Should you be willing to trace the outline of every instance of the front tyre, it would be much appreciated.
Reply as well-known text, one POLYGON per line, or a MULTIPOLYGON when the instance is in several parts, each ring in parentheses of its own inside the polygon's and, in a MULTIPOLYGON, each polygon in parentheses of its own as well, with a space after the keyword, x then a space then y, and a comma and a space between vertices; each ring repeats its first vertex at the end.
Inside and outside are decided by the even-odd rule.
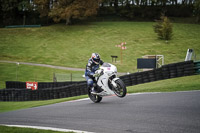
POLYGON ((116 95, 121 98, 126 96, 127 91, 126 87, 124 83, 121 79, 116 80, 115 82, 117 85, 117 87, 113 87, 113 90, 116 95))
POLYGON ((88 89, 88 95, 91 100, 95 103, 99 103, 102 99, 103 98, 97 95, 95 95, 91 93, 91 89, 88 89))

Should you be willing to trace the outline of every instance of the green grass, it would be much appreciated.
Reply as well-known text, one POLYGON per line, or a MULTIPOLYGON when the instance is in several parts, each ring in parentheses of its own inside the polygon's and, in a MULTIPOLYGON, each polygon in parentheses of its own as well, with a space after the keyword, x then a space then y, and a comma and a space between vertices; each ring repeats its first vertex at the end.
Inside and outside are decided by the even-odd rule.
MULTIPOLYGON (((0 129, 1 133, 64 133, 62 132, 57 131, 45 130, 38 129, 26 128, 22 128, 14 127, 0 126, 0 129)), ((75 133, 73 132, 66 132, 69 133, 75 133)))
POLYGON ((43 82, 41 81, 49 82, 53 82, 53 76, 54 72, 57 76, 57 74, 65 74, 61 77, 64 79, 68 81, 71 81, 71 72, 72 74, 72 80, 77 81, 81 81, 86 80, 81 76, 85 73, 82 71, 72 71, 55 69, 51 68, 35 66, 24 65, 20 64, 19 66, 15 64, 7 63, 0 63, 0 89, 5 88, 5 81, 24 81, 24 82, 28 81, 32 81, 43 82))
POLYGON ((129 71, 130 72, 136 71, 136 60, 144 55, 161 54, 165 56, 165 62, 166 64, 179 61, 183 61, 185 57, 188 48, 192 48, 196 50, 196 53, 200 52, 200 40, 199 36, 200 32, 200 25, 188 24, 174 23, 174 34, 173 39, 168 43, 162 40, 158 40, 157 37, 152 28, 153 22, 95 22, 82 25, 66 26, 63 24, 54 25, 46 27, 36 28, 19 28, 5 29, 7 28, 0 29, 0 60, 7 60, 31 62, 56 65, 72 67, 85 68, 86 63, 92 52, 99 52, 105 62, 111 62, 111 58, 110 55, 116 55, 120 57, 120 49, 114 46, 123 42, 127 42, 127 50, 123 50, 123 64, 117 63, 116 64, 119 70, 125 72, 129 71))
POLYGON ((195 75, 193 76, 189 76, 177 78, 170 79, 157 81, 143 84, 136 85, 134 86, 128 87, 128 93, 148 92, 165 92, 182 91, 187 91, 196 90, 200 90, 200 75, 195 75))
POLYGON ((0 102, 0 112, 4 112, 16 110, 29 108, 41 106, 52 104, 63 102, 74 100, 78 99, 85 98, 88 96, 86 95, 81 95, 83 96, 79 96, 73 97, 65 98, 50 100, 36 101, 32 101, 16 102, 0 102))
MULTIPOLYGON (((158 40, 156 34, 154 33, 152 25, 156 23, 152 22, 91 22, 91 23, 80 25, 65 26, 64 24, 60 24, 38 28, 0 28, 0 60, 5 60, 29 62, 44 64, 49 64, 53 65, 80 68, 85 68, 88 58, 90 58, 92 52, 99 52, 105 62, 111 62, 111 58, 110 55, 118 55, 118 63, 114 63, 117 67, 119 72, 135 72, 137 65, 137 58, 140 58, 144 55, 164 55, 165 64, 183 61, 185 57, 188 48, 193 48, 197 54, 197 59, 200 59, 200 25, 176 23, 173 24, 173 39, 167 43, 162 40, 158 40), (127 50, 123 50, 123 63, 119 63, 120 57, 120 49, 114 46, 123 42, 127 42, 127 50)), ((42 81, 52 81, 53 72, 58 70, 49 69, 40 67, 32 67, 20 65, 18 80, 23 81, 31 80, 42 81)), ((0 63, 0 88, 5 87, 4 82, 7 80, 16 80, 16 65, 6 64, 0 63)), ((68 71, 60 71, 60 73, 72 73, 68 71)))

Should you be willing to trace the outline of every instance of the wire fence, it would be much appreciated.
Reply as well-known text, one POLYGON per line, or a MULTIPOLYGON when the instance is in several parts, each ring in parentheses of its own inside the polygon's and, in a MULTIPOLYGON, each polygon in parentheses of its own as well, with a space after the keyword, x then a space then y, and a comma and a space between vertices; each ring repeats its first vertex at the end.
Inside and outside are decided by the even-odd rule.
POLYGON ((57 81, 55 82, 72 81, 82 81, 86 80, 81 76, 84 75, 84 71, 74 71, 64 70, 52 68, 37 66, 33 66, 17 63, 1 63, 0 61, 0 89, 5 88, 5 82, 8 81, 19 81, 24 82, 28 81, 43 82, 50 82, 57 81))
POLYGON ((64 73, 66 74, 62 73, 54 73, 53 80, 55 82, 71 81, 82 81, 86 79, 83 77, 83 74, 71 73, 66 73, 68 74, 64 73))

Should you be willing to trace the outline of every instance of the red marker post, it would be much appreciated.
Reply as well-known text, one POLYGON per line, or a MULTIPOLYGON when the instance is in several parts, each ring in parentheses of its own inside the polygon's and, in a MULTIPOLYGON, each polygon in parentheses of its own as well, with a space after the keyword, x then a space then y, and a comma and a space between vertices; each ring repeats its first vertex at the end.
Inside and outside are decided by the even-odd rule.
POLYGON ((128 48, 124 45, 126 45, 126 42, 123 42, 119 45, 115 45, 115 47, 120 47, 121 57, 121 64, 123 59, 122 58, 123 53, 122 55, 122 50, 126 50, 128 48))

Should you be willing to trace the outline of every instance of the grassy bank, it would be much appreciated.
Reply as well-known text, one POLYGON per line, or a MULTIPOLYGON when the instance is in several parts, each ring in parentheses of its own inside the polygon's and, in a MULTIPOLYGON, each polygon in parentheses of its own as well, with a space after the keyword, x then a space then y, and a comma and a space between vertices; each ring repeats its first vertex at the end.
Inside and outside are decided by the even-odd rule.
POLYGON ((55 72, 56 76, 60 74, 60 76, 56 77, 60 80, 71 81, 71 76, 73 81, 81 81, 85 80, 82 76, 84 73, 84 71, 72 71, 56 69, 44 67, 36 66, 32 66, 20 64, 19 65, 8 63, 0 63, 0 89, 5 88, 5 81, 22 81, 26 82, 26 81, 47 82, 53 82, 53 76, 55 72))
POLYGON ((165 62, 166 64, 179 61, 183 61, 185 57, 188 48, 192 48, 196 50, 196 53, 200 52, 200 48, 199 46, 200 40, 199 36, 200 32, 200 25, 175 23, 172 25, 174 26, 173 39, 167 43, 162 40, 158 40, 157 37, 152 28, 153 22, 95 22, 82 25, 66 26, 63 24, 54 25, 46 27, 36 28, 24 28, 0 29, 0 60, 7 60, 29 62, 62 66, 85 68, 86 63, 92 52, 99 52, 105 62, 111 62, 111 55, 116 55, 120 57, 120 49, 114 46, 123 42, 127 42, 127 50, 123 50, 123 63, 117 62, 116 64, 120 72, 132 72, 136 71, 136 60, 144 55, 150 55, 161 54, 165 56, 165 62))
MULTIPOLYGON (((94 22, 86 24, 80 25, 66 26, 63 24, 54 25, 40 28, 0 28, 0 60, 6 60, 47 64, 77 68, 85 68, 88 58, 90 58, 92 52, 99 52, 105 62, 111 62, 111 55, 118 55, 117 63, 113 63, 117 66, 119 72, 135 72, 137 65, 137 58, 140 58, 144 55, 164 55, 165 64, 183 61, 185 57, 188 48, 193 48, 197 54, 197 59, 200 59, 200 40, 199 36, 200 32, 200 25, 175 23, 173 25, 173 38, 171 41, 167 42, 158 39, 152 28, 153 22, 94 22), (123 63, 120 63, 120 49, 114 46, 122 42, 127 42, 127 49, 123 51, 123 63)), ((19 65, 19 67, 15 64, 0 63, 0 88, 4 88, 5 84, 4 82, 8 80, 31 81, 52 81, 53 74, 54 72, 61 73, 72 73, 69 71, 63 71, 52 69, 19 65)))

